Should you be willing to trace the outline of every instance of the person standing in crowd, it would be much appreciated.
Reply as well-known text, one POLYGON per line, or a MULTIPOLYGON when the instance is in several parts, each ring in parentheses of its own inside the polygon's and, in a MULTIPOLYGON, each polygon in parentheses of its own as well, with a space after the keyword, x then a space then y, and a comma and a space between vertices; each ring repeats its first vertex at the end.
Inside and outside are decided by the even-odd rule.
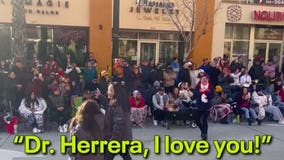
MULTIPOLYGON (((163 77, 163 73, 161 72, 164 72, 160 70, 162 70, 162 68, 160 64, 156 65, 155 60, 154 58, 151 58, 149 64, 150 70, 149 83, 152 84, 148 87, 152 87, 152 85, 157 79, 157 81, 161 81, 163 77)), ((148 89, 147 87, 146 89, 148 89)))
POLYGON ((190 77, 190 87, 191 89, 195 88, 197 84, 199 81, 198 74, 199 76, 199 71, 196 66, 194 63, 193 65, 190 61, 191 66, 190 64, 190 71, 189 69, 190 77))
POLYGON ((193 64, 190 62, 185 62, 183 65, 183 66, 178 73, 177 77, 178 83, 183 82, 187 82, 190 87, 191 83, 191 77, 189 67, 193 64))
MULTIPOLYGON (((208 67, 208 75, 210 79, 210 83, 211 81, 214 88, 215 87, 218 85, 218 79, 219 75, 221 72, 219 68, 217 68, 217 65, 215 61, 211 61, 208 67)), ((217 60, 220 61, 220 60, 221 59, 217 60)))
POLYGON ((85 89, 90 91, 94 91, 97 87, 97 81, 98 75, 97 77, 97 72, 96 68, 94 68, 91 62, 88 62, 87 65, 87 69, 86 67, 83 71, 84 80, 85 84, 85 89))
POLYGON ((178 75, 180 68, 180 66, 178 58, 174 57, 172 60, 172 61, 170 65, 170 66, 173 70, 176 75, 178 75))
POLYGON ((203 62, 201 66, 198 68, 204 70, 206 74, 207 72, 208 74, 208 69, 209 63, 208 58, 205 58, 201 61, 203 62))
POLYGON ((129 82, 128 87, 130 87, 130 90, 128 91, 133 91, 138 89, 141 85, 141 75, 139 66, 135 65, 133 65, 131 73, 129 80, 130 84, 129 82))
POLYGON ((56 63, 55 59, 53 55, 51 55, 50 54, 49 59, 45 64, 43 70, 44 77, 45 76, 49 76, 50 74, 54 74, 53 75, 57 73, 59 67, 57 61, 56 63))
POLYGON ((245 68, 243 64, 243 56, 239 56, 238 58, 231 62, 230 69, 231 70, 234 72, 237 68, 240 72, 243 68, 245 68))
POLYGON ((231 87, 230 87, 231 85, 230 84, 234 82, 234 80, 231 76, 230 73, 230 69, 228 68, 224 68, 222 73, 219 76, 218 80, 219 84, 222 88, 225 94, 227 94, 229 97, 231 94, 231 87))
POLYGON ((144 124, 146 119, 147 113, 147 104, 146 106, 145 101, 141 94, 138 90, 134 90, 133 93, 133 97, 132 95, 129 99, 129 103, 131 108, 131 112, 130 119, 133 123, 133 124, 138 126, 139 127, 143 128, 145 124, 144 124))
MULTIPOLYGON (((108 86, 108 91, 107 93, 109 101, 108 104, 105 109, 106 109, 106 126, 108 126, 105 133, 106 135, 106 140, 116 140, 122 142, 120 141, 127 140, 132 140, 132 132, 130 118, 130 107, 128 101, 128 95, 126 89, 119 83, 113 83, 108 86)), ((123 159, 124 160, 132 160, 132 159, 128 150, 128 148, 126 152, 127 153, 120 153, 120 155, 123 159)), ((105 159, 108 160, 113 160, 116 155, 117 154, 112 154, 108 152, 105 155, 105 159)))
POLYGON ((33 133, 39 133, 43 132, 44 118, 44 111, 46 110, 47 106, 46 102, 43 98, 39 97, 38 97, 37 93, 36 93, 32 91, 32 92, 26 94, 26 98, 22 99, 19 109, 20 114, 27 120, 32 127, 33 129, 33 133))
POLYGON ((19 61, 15 61, 15 65, 12 70, 13 73, 14 71, 15 77, 16 87, 15 96, 15 102, 11 102, 15 105, 12 106, 19 106, 19 105, 21 101, 23 97, 24 99, 25 93, 25 89, 28 82, 32 77, 32 74, 27 72, 25 67, 23 63, 24 62, 17 60, 19 61))
POLYGON ((100 76, 99 83, 98 83, 100 91, 101 91, 103 95, 106 95, 109 81, 109 74, 106 70, 102 70, 104 71, 101 71, 100 76))
POLYGON ((165 88, 166 93, 168 93, 172 92, 173 87, 174 89, 176 76, 173 70, 171 69, 173 68, 167 67, 164 72, 163 75, 163 84, 165 88))
MULTIPOLYGON (((77 110, 76 116, 72 119, 70 124, 69 129, 71 136, 76 136, 76 137, 77 142, 84 141, 82 140, 87 141, 91 143, 91 141, 97 141, 104 140, 105 138, 105 131, 104 133, 105 125, 105 116, 97 102, 93 100, 87 100, 80 106, 78 112, 77 110)), ((96 147, 96 154, 87 154, 71 153, 71 150, 68 150, 68 154, 71 159, 78 160, 104 160, 104 155, 100 153, 100 147, 96 147)))
POLYGON ((266 63, 263 67, 264 72, 268 71, 267 72, 268 76, 270 79, 274 79, 276 75, 276 65, 274 63, 272 59, 270 59, 269 61, 268 59, 267 65, 266 63))
POLYGON ((154 109, 154 107, 152 99, 153 95, 155 95, 158 91, 161 85, 160 85, 159 81, 155 81, 152 86, 154 86, 146 90, 146 94, 145 98, 146 104, 148 107, 148 114, 149 116, 153 115, 154 109))
POLYGON ((67 67, 65 73, 69 78, 71 83, 74 82, 76 83, 74 84, 79 84, 80 80, 80 77, 81 71, 79 67, 76 67, 78 66, 74 63, 71 64, 71 65, 67 67))
POLYGON ((196 99, 196 104, 197 108, 196 115, 196 122, 201 132, 201 137, 203 140, 207 140, 208 136, 208 118, 210 111, 211 106, 210 102, 211 100, 214 96, 214 91, 207 75, 205 75, 201 77, 200 81, 197 85, 195 90, 194 93, 193 99, 196 99))
POLYGON ((148 89, 151 84, 150 80, 151 68, 149 66, 149 61, 146 59, 145 58, 142 62, 141 67, 141 81, 144 88, 148 89))
POLYGON ((249 70, 249 72, 248 72, 251 77, 252 81, 257 81, 257 82, 262 79, 264 78, 264 73, 263 68, 258 60, 254 60, 254 62, 252 66, 249 70))

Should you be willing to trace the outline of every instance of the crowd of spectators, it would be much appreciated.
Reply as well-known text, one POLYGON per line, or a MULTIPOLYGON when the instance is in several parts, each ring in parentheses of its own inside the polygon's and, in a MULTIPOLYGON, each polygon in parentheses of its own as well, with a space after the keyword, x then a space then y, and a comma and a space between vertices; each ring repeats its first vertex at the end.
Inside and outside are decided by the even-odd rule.
POLYGON ((229 113, 244 117, 250 126, 255 121, 260 125, 265 117, 279 122, 279 124, 284 124, 283 114, 284 108, 284 88, 283 86, 284 80, 283 74, 271 59, 266 63, 263 59, 254 60, 253 64, 249 69, 243 62, 242 57, 240 57, 230 63, 228 59, 219 57, 214 58, 211 62, 205 57, 201 66, 197 67, 191 60, 180 63, 177 58, 173 58, 171 62, 165 65, 156 64, 154 59, 146 59, 142 61, 140 65, 135 64, 131 64, 124 59, 118 58, 114 60, 113 73, 110 78, 110 73, 104 70, 100 72, 97 69, 97 62, 91 54, 86 61, 86 66, 80 68, 70 60, 70 56, 66 56, 66 66, 59 66, 55 58, 51 54, 46 62, 40 61, 37 56, 34 56, 33 63, 28 65, 18 60, 13 60, 9 62, 1 61, 0 72, 0 93, 1 119, 5 124, 7 121, 7 113, 13 113, 16 117, 21 117, 29 123, 34 133, 39 133, 44 131, 44 126, 47 121, 53 121, 57 123, 59 132, 67 132, 68 122, 71 117, 72 110, 76 110, 75 101, 77 101, 76 97, 82 97, 83 100, 93 98, 93 94, 98 90, 103 94, 107 95, 107 89, 109 82, 117 82, 123 84, 127 90, 129 95, 129 104, 131 108, 131 120, 133 124, 139 127, 144 127, 147 116, 153 116, 153 120, 154 125, 163 124, 163 120, 165 112, 174 112, 187 111, 188 108, 192 107, 195 100, 194 95, 194 91, 203 76, 207 76, 214 91, 214 96, 211 103, 212 107, 210 111, 210 116, 213 121, 219 121, 222 123, 229 123, 228 118, 229 113))

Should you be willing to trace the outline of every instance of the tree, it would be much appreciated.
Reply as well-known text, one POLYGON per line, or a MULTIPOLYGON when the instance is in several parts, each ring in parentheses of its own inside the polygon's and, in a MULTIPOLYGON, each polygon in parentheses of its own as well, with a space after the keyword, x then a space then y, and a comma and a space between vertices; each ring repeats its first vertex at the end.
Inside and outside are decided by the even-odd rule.
POLYGON ((210 0, 163 0, 164 5, 165 4, 167 12, 171 21, 177 29, 180 34, 181 37, 184 42, 184 49, 183 60, 185 61, 190 57, 192 57, 192 52, 193 54, 195 44, 196 44, 201 37, 206 34, 207 29, 208 25, 209 24, 213 21, 214 17, 214 16, 221 7, 221 2, 217 2, 216 8, 214 1, 210 0), (210 15, 209 12, 209 4, 213 2, 214 4, 214 15, 210 15), (172 5, 169 5, 173 2, 175 2, 175 7, 179 10, 173 12, 173 10, 172 5))
POLYGON ((12 29, 13 39, 11 44, 11 48, 12 54, 17 59, 19 59, 25 61, 26 55, 26 28, 25 9, 25 1, 23 0, 11 0, 12 8, 12 29))

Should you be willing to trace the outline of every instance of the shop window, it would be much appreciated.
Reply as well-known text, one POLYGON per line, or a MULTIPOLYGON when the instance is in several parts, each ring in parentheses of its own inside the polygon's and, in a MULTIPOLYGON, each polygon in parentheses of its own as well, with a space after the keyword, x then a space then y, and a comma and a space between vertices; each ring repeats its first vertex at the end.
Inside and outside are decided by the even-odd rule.
POLYGON ((238 41, 234 41, 233 48, 233 54, 236 55, 243 55, 248 54, 249 48, 249 42, 238 41))
MULTIPOLYGON (((66 59, 66 54, 70 54, 71 56, 71 61, 75 62, 78 66, 84 66, 85 64, 85 60, 87 56, 88 46, 88 29, 86 28, 72 28, 66 27, 60 28, 62 27, 57 27, 55 28, 54 29, 54 40, 53 44, 54 48, 54 52, 55 56, 61 65, 64 66, 66 59)), ((104 54, 102 53, 94 53, 97 54, 104 54)))
POLYGON ((255 33, 255 39, 264 40, 282 40, 283 38, 283 29, 282 27, 268 26, 256 26, 255 33))
POLYGON ((158 39, 158 33, 145 33, 141 32, 140 34, 139 32, 139 39, 158 39))
POLYGON ((234 30, 234 39, 242 39, 249 40, 250 32, 250 27, 247 25, 235 25, 234 30))
POLYGON ((233 24, 226 24, 225 31, 225 38, 228 39, 232 39, 233 37, 233 24))
POLYGON ((164 40, 177 41, 179 37, 179 35, 175 33, 161 33, 160 36, 160 40, 164 40))
POLYGON ((224 45, 224 57, 226 57, 230 58, 231 56, 231 46, 232 46, 231 42, 225 42, 224 45))
POLYGON ((160 49, 159 54, 160 52, 159 58, 159 62, 165 64, 170 63, 173 57, 178 57, 178 43, 176 42, 161 42, 160 45, 160 49))
POLYGON ((130 32, 122 31, 118 34, 120 34, 120 38, 135 39, 139 38, 138 37, 138 33, 136 32, 130 32))
POLYGON ((136 61, 137 59, 137 40, 120 40, 119 43, 119 52, 118 56, 122 58, 124 58, 130 61, 136 61))
POLYGON ((7 59, 11 57, 11 33, 10 26, 6 25, 0 25, 0 43, 1 41, 0 46, 0 60, 2 60, 7 59))
POLYGON ((230 59, 231 62, 239 57, 242 57, 244 62, 244 65, 247 66, 248 62, 249 43, 250 35, 250 25, 238 24, 226 24, 225 33, 224 53, 223 54, 230 59))
POLYGON ((28 39, 32 39, 36 40, 37 39, 41 39, 43 36, 47 38, 46 39, 50 40, 51 42, 53 38, 52 39, 53 35, 53 31, 52 28, 43 27, 37 26, 29 26, 26 28, 27 38, 28 39), (45 28, 46 29, 46 33, 44 33, 42 32, 42 28, 45 28), (47 35, 42 35, 42 34, 46 34, 47 35))

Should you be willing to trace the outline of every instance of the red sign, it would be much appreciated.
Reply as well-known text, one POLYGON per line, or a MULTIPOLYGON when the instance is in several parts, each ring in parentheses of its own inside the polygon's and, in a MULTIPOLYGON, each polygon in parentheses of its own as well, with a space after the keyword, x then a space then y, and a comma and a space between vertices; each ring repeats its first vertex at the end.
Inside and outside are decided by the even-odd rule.
POLYGON ((284 21, 284 12, 276 11, 255 11, 257 10, 253 11, 252 16, 252 18, 256 21, 277 21, 281 22, 279 21, 284 21))

